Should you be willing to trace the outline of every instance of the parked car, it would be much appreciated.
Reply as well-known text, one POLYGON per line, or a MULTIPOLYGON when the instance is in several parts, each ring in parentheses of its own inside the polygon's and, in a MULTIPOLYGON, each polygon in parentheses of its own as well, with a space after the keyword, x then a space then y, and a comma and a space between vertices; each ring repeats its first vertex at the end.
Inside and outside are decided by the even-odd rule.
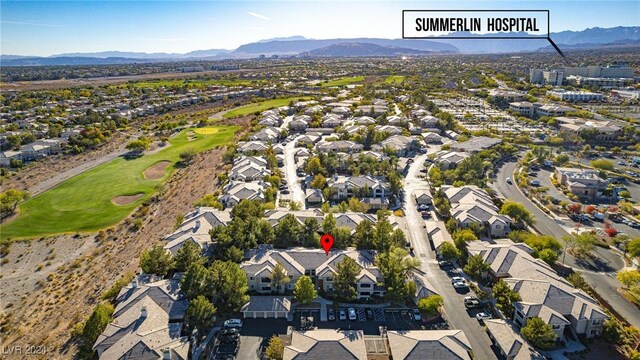
POLYGON ((335 314, 335 310, 332 308, 328 308, 328 320, 330 321, 334 321, 336 319, 335 314))
POLYGON ((451 278, 451 282, 452 284, 458 282, 465 282, 467 281, 463 278, 458 276, 455 276, 451 278))
POLYGON ((478 298, 477 298, 473 296, 468 296, 464 298, 464 304, 466 308, 475 308, 480 306, 481 304, 478 298))
POLYGON ((439 260, 438 264, 441 269, 444 269, 453 267, 453 264, 451 262, 444 260, 440 261, 439 260))
POLYGON ((423 219, 427 219, 431 217, 431 215, 429 211, 423 211, 422 213, 421 211, 421 216, 423 219))
POLYGON ((238 319, 229 319, 224 322, 224 327, 227 328, 239 328, 243 326, 242 320, 238 319))
POLYGON ((541 186, 541 184, 539 180, 532 180, 531 182, 530 180, 530 185, 536 187, 537 187, 541 186))
POLYGON ((290 194, 290 190, 287 188, 283 189, 281 191, 282 194, 290 194))
POLYGON ((492 319, 492 317, 491 315, 484 312, 479 312, 481 313, 476 314, 476 319, 481 323, 485 322, 483 320, 492 319))
POLYGON ((339 311, 339 319, 342 320, 346 320, 347 318, 346 311, 342 309, 340 310, 339 311))
POLYGON ((422 204, 418 205, 417 209, 420 211, 427 211, 429 210, 429 206, 425 204, 422 204))
POLYGON ((420 312, 417 308, 414 308, 412 311, 414 320, 417 321, 421 321, 422 319, 420 312))
POLYGON ((456 282, 452 284, 455 289, 464 289, 468 288, 468 284, 465 282, 456 282))
POLYGON ((348 312, 349 320, 353 320, 351 321, 357 320, 357 316, 356 311, 354 308, 348 308, 348 312))
POLYGON ((365 311, 366 315, 366 317, 369 321, 370 320, 374 319, 374 313, 372 309, 368 308, 367 307, 365 311))
POLYGON ((513 183, 511 179, 512 178, 507 177, 509 178, 506 178, 506 183, 512 185, 513 183))

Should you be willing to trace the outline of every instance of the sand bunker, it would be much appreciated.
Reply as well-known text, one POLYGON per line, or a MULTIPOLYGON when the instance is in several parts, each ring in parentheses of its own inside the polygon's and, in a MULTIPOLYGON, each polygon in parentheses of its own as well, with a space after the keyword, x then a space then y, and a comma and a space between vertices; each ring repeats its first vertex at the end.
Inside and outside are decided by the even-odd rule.
POLYGON ((164 175, 165 169, 172 163, 169 161, 160 161, 151 166, 145 170, 143 174, 145 179, 154 180, 161 179, 164 175))
POLYGON ((130 204, 134 202, 140 198, 145 194, 143 193, 137 193, 139 194, 131 195, 124 195, 115 197, 112 199, 112 203, 118 206, 122 206, 130 204))

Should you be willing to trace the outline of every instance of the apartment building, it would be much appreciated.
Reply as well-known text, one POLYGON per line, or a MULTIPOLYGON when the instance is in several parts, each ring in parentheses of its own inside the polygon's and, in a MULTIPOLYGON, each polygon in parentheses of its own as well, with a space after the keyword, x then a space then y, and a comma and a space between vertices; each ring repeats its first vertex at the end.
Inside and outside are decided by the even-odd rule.
POLYGON ((558 167, 555 169, 556 173, 556 178, 560 184, 565 185, 571 193, 583 198, 594 198, 607 187, 608 183, 600 177, 597 171, 589 169, 569 168, 558 167))
POLYGON ((375 252, 371 251, 349 249, 330 251, 327 256, 323 249, 293 248, 291 249, 267 249, 257 250, 250 259, 242 263, 241 267, 247 275, 249 287, 249 291, 261 294, 282 293, 293 291, 296 280, 304 275, 310 276, 318 289, 328 293, 333 292, 333 279, 336 273, 337 265, 349 257, 356 261, 360 268, 360 272, 356 279, 357 299, 368 299, 373 296, 382 297, 385 292, 384 287, 379 286, 383 281, 380 271, 374 264, 375 252), (277 285, 275 289, 271 277, 277 263, 282 265, 291 281, 285 285, 277 285))
POLYGON ((487 192, 474 185, 462 186, 464 187, 443 186, 442 188, 451 206, 450 213, 460 227, 466 228, 472 224, 476 224, 485 228, 489 236, 494 237, 506 237, 511 231, 511 220, 508 216, 499 214, 498 209, 492 201, 487 192))
POLYGON ((561 101, 576 102, 601 101, 603 100, 603 94, 599 93, 595 93, 583 91, 569 91, 562 89, 556 89, 547 92, 547 95, 558 97, 561 101))

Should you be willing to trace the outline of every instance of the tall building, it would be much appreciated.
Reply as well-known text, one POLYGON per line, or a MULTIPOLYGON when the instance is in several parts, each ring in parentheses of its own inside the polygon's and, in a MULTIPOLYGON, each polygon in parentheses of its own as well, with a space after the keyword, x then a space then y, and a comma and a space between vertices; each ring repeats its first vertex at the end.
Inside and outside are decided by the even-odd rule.
POLYGON ((561 86, 563 82, 564 74, 564 72, 560 70, 549 70, 547 71, 543 71, 543 73, 544 83, 547 84, 557 86, 561 86))
POLYGON ((544 79, 543 76, 543 70, 541 69, 532 69, 534 68, 530 69, 530 83, 537 84, 542 84, 544 79))

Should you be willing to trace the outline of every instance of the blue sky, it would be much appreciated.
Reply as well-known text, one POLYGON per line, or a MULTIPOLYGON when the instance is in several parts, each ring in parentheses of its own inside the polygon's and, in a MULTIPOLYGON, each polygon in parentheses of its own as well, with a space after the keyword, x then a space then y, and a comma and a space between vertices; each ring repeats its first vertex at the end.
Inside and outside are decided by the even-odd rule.
POLYGON ((47 55, 72 52, 91 52, 108 50, 182 53, 194 50, 218 48, 232 49, 242 44, 268 38, 301 35, 310 38, 367 37, 401 38, 402 9, 542 9, 551 11, 550 31, 581 30, 589 27, 640 26, 640 0, 619 1, 443 1, 341 1, 121 1, 0 1, 0 54, 47 55))

